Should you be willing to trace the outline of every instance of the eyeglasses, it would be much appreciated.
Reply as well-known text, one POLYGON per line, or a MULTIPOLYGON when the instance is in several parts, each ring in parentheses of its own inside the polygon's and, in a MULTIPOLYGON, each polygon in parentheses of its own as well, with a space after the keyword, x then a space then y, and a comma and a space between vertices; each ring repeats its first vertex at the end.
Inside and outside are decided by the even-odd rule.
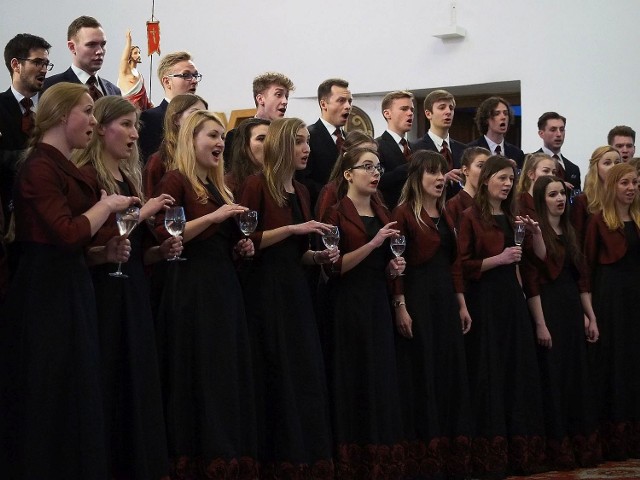
POLYGON ((31 63, 40 69, 44 67, 47 71, 51 71, 53 69, 54 65, 55 64, 51 63, 47 60, 42 59, 38 59, 22 58, 16 57, 17 60, 23 61, 27 61, 31 63))
POLYGON ((199 83, 202 79, 202 74, 198 73, 182 73, 180 74, 169 74, 165 76, 170 77, 174 77, 181 78, 189 82, 194 80, 199 83))
POLYGON ((374 164, 367 163, 367 164, 350 167, 348 170, 361 169, 370 174, 373 174, 375 170, 376 171, 381 175, 384 173, 385 169, 381 164, 374 165, 374 164))

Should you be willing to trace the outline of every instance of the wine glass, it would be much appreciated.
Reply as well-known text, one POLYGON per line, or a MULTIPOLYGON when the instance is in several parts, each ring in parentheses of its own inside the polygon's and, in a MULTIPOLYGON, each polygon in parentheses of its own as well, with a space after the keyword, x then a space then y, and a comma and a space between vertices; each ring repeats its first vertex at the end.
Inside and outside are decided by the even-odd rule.
POLYGON ((257 226, 258 222, 258 212, 254 210, 248 210, 239 214, 238 224, 239 222, 239 227, 243 234, 248 238, 250 234, 254 232, 257 226))
MULTIPOLYGON (((135 206, 131 206, 121 212, 116 212, 116 222, 121 236, 128 236, 138 224, 140 213, 140 209, 135 206)), ((121 272, 121 262, 119 262, 117 271, 109 273, 110 276, 121 278, 128 278, 128 275, 121 272)))
MULTIPOLYGON (((400 257, 403 253, 405 249, 406 243, 406 239, 404 235, 396 235, 390 238, 390 247, 392 252, 396 258, 400 257)), ((399 276, 403 276, 404 274, 400 272, 399 276)))
POLYGON ((326 248, 330 249, 334 249, 338 247, 340 238, 340 234, 337 226, 330 226, 328 231, 325 232, 322 236, 322 241, 326 248))
POLYGON ((523 242, 525 235, 526 228, 524 223, 517 223, 515 224, 514 235, 514 242, 516 246, 521 246, 523 242))
MULTIPOLYGON (((184 210, 182 206, 172 206, 167 211, 164 220, 165 229, 174 237, 180 236, 183 232, 185 227, 186 221, 184 210)), ((178 255, 174 255, 174 257, 168 258, 167 261, 183 261, 187 259, 178 255)))

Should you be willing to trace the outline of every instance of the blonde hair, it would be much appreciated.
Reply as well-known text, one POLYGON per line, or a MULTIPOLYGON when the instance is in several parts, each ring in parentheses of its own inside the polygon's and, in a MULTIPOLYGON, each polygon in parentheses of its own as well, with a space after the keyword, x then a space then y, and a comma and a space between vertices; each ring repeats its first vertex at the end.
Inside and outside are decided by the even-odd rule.
POLYGON ((162 85, 162 80, 169 72, 175 65, 183 61, 189 61, 193 59, 190 53, 186 51, 179 51, 165 55, 159 63, 157 71, 160 82, 162 85))
POLYGON ((60 123, 81 100, 85 94, 88 94, 88 89, 85 85, 73 83, 62 82, 52 86, 45 91, 39 99, 37 113, 36 113, 33 131, 30 137, 28 145, 23 158, 26 158, 33 150, 36 144, 40 142, 46 132, 60 123))
POLYGON ((550 160, 555 161, 552 157, 547 154, 542 152, 538 152, 526 156, 518 181, 517 190, 517 194, 529 192, 533 182, 529 175, 530 172, 535 172, 538 164, 543 160, 550 160))
POLYGON ((167 171, 175 168, 175 151, 179 129, 178 120, 183 113, 197 103, 202 102, 205 106, 205 110, 208 109, 208 103, 201 97, 195 94, 181 94, 174 97, 168 105, 164 118, 163 139, 158 150, 162 162, 166 167, 167 171))
POLYGON ((595 149, 589 161, 589 166, 588 171, 585 177, 584 192, 587 200, 588 210, 591 214, 598 212, 602 209, 602 198, 604 187, 604 183, 600 180, 598 172, 598 164, 600 160, 606 153, 615 152, 619 155, 619 154, 612 146, 602 146, 595 149))
POLYGON ((269 193, 278 206, 282 207, 286 204, 285 185, 285 181, 293 176, 295 170, 294 161, 294 151, 297 133, 299 129, 306 127, 306 124, 301 120, 297 118, 281 118, 273 121, 270 125, 264 143, 264 173, 269 193))
MULTIPOLYGON (((217 115, 209 111, 199 110, 190 114, 181 126, 179 131, 175 154, 175 166, 178 171, 185 176, 196 194, 198 201, 205 205, 208 197, 207 190, 198 177, 196 171, 196 166, 197 162, 195 150, 195 137, 201 130, 205 122, 211 120, 224 128, 224 124, 217 115)), ((211 167, 207 172, 207 178, 211 181, 227 204, 233 203, 233 196, 231 192, 224 183, 224 160, 221 158, 217 166, 211 167)))
MULTIPOLYGON (((613 166, 608 172, 607 177, 604 183, 604 191, 602 197, 602 214, 604 222, 611 231, 613 231, 624 227, 624 222, 620 217, 616 207, 617 185, 620 180, 631 172, 637 176, 637 172, 635 167, 626 163, 621 163, 613 166)), ((640 199, 636 190, 636 194, 630 208, 629 213, 637 228, 640 228, 640 199)))
MULTIPOLYGON (((104 136, 97 133, 98 126, 106 127, 127 114, 135 113, 136 129, 138 126, 139 112, 134 105, 124 98, 119 96, 105 96, 98 99, 95 104, 94 115, 98 124, 87 147, 82 150, 76 150, 71 158, 78 168, 88 164, 92 165, 97 170, 97 178, 100 188, 105 190, 108 194, 121 193, 116 180, 113 175, 107 168, 103 160, 105 149, 105 141, 104 136)), ((142 167, 139 158, 137 142, 134 142, 132 150, 128 158, 120 161, 118 167, 133 185, 136 191, 131 193, 142 199, 142 176, 141 171, 142 167)))

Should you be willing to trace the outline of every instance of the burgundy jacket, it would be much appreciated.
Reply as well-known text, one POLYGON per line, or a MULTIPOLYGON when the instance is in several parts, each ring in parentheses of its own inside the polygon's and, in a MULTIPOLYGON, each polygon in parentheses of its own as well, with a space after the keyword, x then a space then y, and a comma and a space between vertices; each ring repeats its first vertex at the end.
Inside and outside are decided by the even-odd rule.
POLYGON ((458 193, 446 202, 446 210, 452 219, 456 228, 458 228, 462 214, 467 208, 471 207, 474 203, 474 199, 464 190, 460 190, 458 193))

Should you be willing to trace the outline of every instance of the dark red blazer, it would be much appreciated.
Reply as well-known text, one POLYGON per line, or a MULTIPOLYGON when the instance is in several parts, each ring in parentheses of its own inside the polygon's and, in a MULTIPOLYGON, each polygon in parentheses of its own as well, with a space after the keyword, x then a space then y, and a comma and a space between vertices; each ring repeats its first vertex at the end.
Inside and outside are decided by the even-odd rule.
MULTIPOLYGON (((564 267, 566 252, 564 246, 560 246, 560 251, 558 257, 551 257, 548 251, 544 260, 539 259, 532 249, 532 242, 523 242, 523 254, 524 258, 520 265, 520 270, 523 283, 523 289, 528 299, 541 294, 541 287, 556 280, 562 271, 564 267)), ((581 293, 590 292, 590 284, 586 265, 583 261, 580 265, 575 265, 578 272, 578 288, 581 293)))
POLYGON ((582 193, 574 199, 574 201, 570 208, 571 208, 570 213, 571 222, 576 232, 576 236, 581 246, 583 246, 586 233, 587 224, 591 215, 588 210, 588 201, 586 195, 582 193))
MULTIPOLYGON (((250 236, 256 248, 260 246, 263 232, 287 225, 293 224, 292 208, 288 205, 278 206, 268 190, 264 174, 250 175, 245 181, 240 201, 241 205, 258 212, 258 225, 255 232, 250 236)), ((304 221, 312 220, 309 196, 306 187, 294 179, 293 184, 295 192, 299 200, 304 221)), ((300 256, 309 249, 309 236, 299 235, 300 256)))
MULTIPOLYGON (((146 199, 151 198, 162 178, 166 172, 166 166, 162 160, 158 151, 150 156, 143 170, 143 192, 146 199)), ((159 193, 165 193, 164 191, 159 193)))
MULTIPOLYGON (((339 276, 342 269, 342 255, 356 250, 370 241, 364 224, 353 203, 349 197, 345 195, 338 203, 327 210, 323 218, 323 222, 333 225, 338 226, 340 233, 340 241, 339 246, 341 255, 339 259, 335 264, 325 267, 325 271, 328 275, 339 276)), ((378 202, 374 201, 372 196, 370 203, 375 216, 385 225, 391 221, 388 209, 383 205, 378 202)), ((392 255, 389 249, 389 259, 392 255)), ((385 243, 380 248, 384 248, 385 243)))
POLYGON ((587 267, 592 275, 598 265, 604 265, 616 263, 623 258, 627 251, 628 246, 623 228, 612 231, 607 227, 602 216, 602 212, 598 212, 590 217, 585 234, 584 249, 587 260, 587 267))
POLYGON ((33 242, 52 245, 69 250, 81 248, 91 241, 91 228, 89 220, 83 214, 95 204, 99 197, 90 180, 86 178, 74 164, 55 148, 47 144, 40 143, 25 162, 18 175, 15 192, 16 241, 33 242))
POLYGON ((337 184, 334 182, 330 182, 325 185, 320 191, 315 207, 315 218, 321 221, 324 217, 328 209, 338 203, 337 188, 337 184))
POLYGON ((465 190, 460 190, 457 194, 447 201, 445 206, 446 210, 453 221, 457 229, 459 225, 460 219, 464 210, 470 207, 474 204, 474 200, 465 190))
POLYGON ((505 249, 505 240, 503 231, 494 219, 489 222, 483 220, 478 206, 474 203, 470 208, 464 211, 459 223, 458 236, 458 249, 462 264, 463 273, 465 281, 472 280, 479 280, 481 277, 481 267, 484 259, 500 254, 505 249))
POLYGON ((533 197, 527 192, 523 192, 517 195, 517 210, 519 216, 528 216, 535 221, 538 221, 538 215, 535 209, 533 197))
MULTIPOLYGON (((198 200, 195 192, 185 176, 177 170, 167 171, 154 191, 154 197, 164 193, 171 195, 175 200, 175 206, 183 206, 187 222, 201 217, 218 209, 222 204, 207 192, 207 200, 204 204, 198 200)), ((164 226, 165 211, 161 210, 155 217, 155 233, 159 241, 163 241, 170 236, 164 226)), ((220 226, 220 224, 213 223, 197 236, 189 241, 193 242, 207 239, 214 235, 220 226)), ((240 232, 238 228, 238 238, 240 238, 240 232)))
MULTIPOLYGON (((392 215, 392 219, 398 222, 396 226, 406 238, 406 248, 404 256, 408 266, 419 265, 428 261, 435 255, 440 247, 441 239, 435 224, 423 208, 421 218, 427 226, 418 223, 409 205, 405 203, 395 208, 392 215)), ((464 289, 460 259, 457 253, 457 247, 454 243, 453 255, 450 260, 455 291, 463 294, 464 289)), ((449 212, 445 211, 443 217, 454 236, 455 242, 455 226, 449 212)), ((402 284, 402 277, 398 277, 396 284, 402 284)), ((394 289, 395 293, 400 293, 404 290, 400 286, 400 291, 394 289)))

